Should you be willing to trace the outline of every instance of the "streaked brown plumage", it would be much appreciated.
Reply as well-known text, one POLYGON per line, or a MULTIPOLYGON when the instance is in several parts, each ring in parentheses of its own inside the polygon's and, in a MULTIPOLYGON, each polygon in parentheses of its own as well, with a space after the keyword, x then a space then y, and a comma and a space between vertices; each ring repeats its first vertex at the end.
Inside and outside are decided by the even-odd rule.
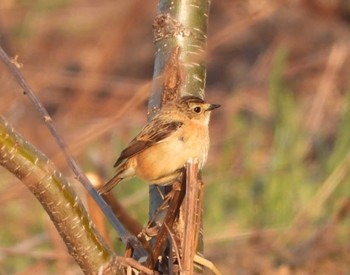
POLYGON ((202 168, 207 158, 209 143, 209 139, 208 126, 210 118, 210 112, 214 109, 220 107, 220 105, 214 104, 208 104, 198 97, 186 96, 164 106, 130 143, 121 153, 114 166, 116 169, 116 175, 99 189, 100 194, 108 192, 123 179, 136 176, 150 183, 163 185, 172 183, 178 177, 180 172, 188 159, 193 158, 198 158, 200 168, 202 168))

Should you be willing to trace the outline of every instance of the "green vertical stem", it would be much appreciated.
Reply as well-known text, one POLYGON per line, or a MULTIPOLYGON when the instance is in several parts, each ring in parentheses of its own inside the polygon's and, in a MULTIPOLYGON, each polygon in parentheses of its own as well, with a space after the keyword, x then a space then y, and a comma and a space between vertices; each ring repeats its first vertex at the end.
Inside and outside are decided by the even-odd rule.
MULTIPOLYGON (((180 58, 183 63, 185 80, 181 91, 181 95, 193 95, 203 98, 204 94, 206 75, 205 52, 207 37, 207 29, 210 0, 161 0, 159 2, 157 15, 154 21, 154 38, 156 50, 155 57, 155 62, 153 78, 156 79, 161 75, 170 54, 177 45, 181 48, 181 54, 180 58)), ((153 90, 153 94, 149 102, 149 110, 151 112, 160 105, 161 92, 161 86, 156 81, 153 90)))
MULTIPOLYGON (((175 47, 180 46, 180 60, 183 65, 183 84, 180 91, 180 96, 191 95, 203 98, 206 79, 205 51, 207 38, 207 31, 210 0, 160 0, 159 2, 157 15, 154 21, 154 39, 156 51, 155 54, 155 62, 153 78, 155 80, 159 79, 169 58, 175 47)), ((148 108, 150 117, 159 110, 161 103, 162 88, 161 81, 154 81, 152 92, 149 102, 148 108)), ((162 204, 163 200, 155 186, 150 186, 150 202, 149 215, 151 220, 158 207, 162 204)), ((198 252, 201 252, 203 248, 203 239, 201 235, 199 238, 198 252)), ((167 193, 169 188, 165 187, 161 187, 162 192, 167 193)))

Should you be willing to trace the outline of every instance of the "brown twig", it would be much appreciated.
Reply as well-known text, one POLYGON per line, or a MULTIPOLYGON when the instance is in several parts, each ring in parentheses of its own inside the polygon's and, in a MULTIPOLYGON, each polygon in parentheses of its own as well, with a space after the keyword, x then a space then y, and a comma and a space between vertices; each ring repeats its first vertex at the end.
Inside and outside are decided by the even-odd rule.
POLYGON ((175 238, 173 232, 171 232, 170 228, 165 224, 164 224, 166 228, 171 239, 172 243, 174 247, 173 251, 174 250, 175 251, 177 259, 178 259, 178 262, 180 271, 184 270, 183 269, 181 261, 181 258, 180 251, 175 238))
POLYGON ((165 225, 166 224, 168 228, 172 228, 176 217, 179 213, 179 209, 183 200, 185 191, 184 184, 177 181, 173 183, 172 198, 170 201, 168 210, 162 225, 159 230, 156 239, 155 243, 152 249, 152 254, 147 261, 146 266, 153 269, 157 262, 158 257, 162 255, 165 248, 167 237, 168 239, 168 232, 165 225))
POLYGON ((118 256, 114 259, 116 263, 120 263, 122 265, 127 268, 130 267, 134 268, 139 271, 143 273, 140 274, 154 275, 154 271, 144 266, 135 260, 131 258, 121 257, 118 256))
POLYGON ((332 95, 333 90, 334 91, 336 80, 348 54, 348 50, 346 45, 342 44, 334 44, 329 54, 326 67, 320 80, 318 90, 313 101, 313 103, 309 111, 309 113, 305 122, 306 128, 314 135, 321 126, 326 114, 324 110, 327 102, 332 95))

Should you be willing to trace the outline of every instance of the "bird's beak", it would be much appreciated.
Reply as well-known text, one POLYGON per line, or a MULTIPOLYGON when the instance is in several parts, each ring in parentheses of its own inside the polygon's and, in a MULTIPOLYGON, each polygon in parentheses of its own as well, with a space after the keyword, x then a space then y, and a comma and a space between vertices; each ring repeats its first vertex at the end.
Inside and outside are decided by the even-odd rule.
POLYGON ((208 109, 207 107, 207 111, 210 111, 220 107, 222 105, 216 104, 209 104, 208 109))

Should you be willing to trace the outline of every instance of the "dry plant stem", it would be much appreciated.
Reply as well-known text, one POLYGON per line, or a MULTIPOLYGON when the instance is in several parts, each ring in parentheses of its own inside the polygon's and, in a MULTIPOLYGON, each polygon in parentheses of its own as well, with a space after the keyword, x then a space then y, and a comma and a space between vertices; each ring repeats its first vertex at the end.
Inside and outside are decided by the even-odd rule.
POLYGON ((119 257, 117 256, 114 258, 115 264, 119 264, 119 263, 125 267, 126 268, 131 267, 138 271, 141 273, 135 272, 135 274, 142 274, 153 275, 155 274, 154 271, 142 265, 137 261, 131 258, 119 257))
POLYGON ((325 69, 319 84, 318 91, 315 95, 314 99, 305 123, 306 124, 306 128, 310 131, 312 136, 317 134, 318 129, 322 127, 322 123, 324 119, 325 113, 324 109, 327 101, 328 101, 332 95, 332 93, 335 89, 335 83, 337 83, 337 78, 342 67, 347 59, 348 51, 347 46, 342 44, 335 44, 332 48, 330 53, 328 57, 326 69, 325 69))
MULTIPOLYGON (((180 252, 176 241, 174 236, 173 231, 172 233, 169 227, 165 224, 164 224, 168 232, 168 234, 170 237, 172 244, 171 242, 173 249, 171 250, 175 251, 176 256, 178 260, 179 269, 182 270, 183 270, 181 260, 180 252)), ((169 262, 169 269, 172 270, 174 270, 170 267, 173 266, 173 262, 169 262)))
POLYGON ((124 244, 130 244, 133 248, 137 257, 148 255, 138 240, 133 236, 129 234, 129 233, 115 216, 109 207, 105 202, 98 194, 80 168, 76 163, 65 142, 56 129, 51 118, 46 110, 40 102, 18 68, 13 63, 1 47, 0 48, 0 57, 9 69, 16 80, 42 117, 46 125, 55 139, 64 154, 67 162, 78 179, 88 191, 110 221, 118 233, 124 244))
POLYGON ((189 160, 186 164, 186 192, 184 202, 184 222, 185 226, 184 231, 184 235, 182 247, 182 265, 184 274, 193 274, 194 267, 193 262, 197 247, 199 232, 201 229, 202 205, 203 193, 203 184, 198 178, 198 161, 195 159, 189 160))
POLYGON ((59 233, 65 242, 70 253, 86 274, 96 274, 100 270, 105 270, 105 274, 111 274, 120 273, 120 266, 110 266, 111 260, 114 255, 108 248, 99 234, 91 223, 88 215, 79 198, 69 184, 56 169, 51 161, 49 160, 21 137, 0 117, 0 164, 11 172, 24 183, 35 196, 42 205, 55 225, 59 233))
POLYGON ((157 234, 155 243, 152 249, 152 255, 148 259, 146 265, 149 268, 154 269, 158 259, 163 253, 165 249, 166 244, 168 237, 168 232, 167 227, 172 229, 175 219, 179 213, 179 209, 182 203, 184 196, 185 191, 184 185, 177 181, 173 185, 173 191, 172 189, 173 194, 169 204, 169 208, 166 214, 164 221, 157 234))
POLYGON ((199 265, 204 266, 210 270, 216 275, 222 275, 221 273, 214 264, 210 261, 197 255, 194 255, 194 262, 199 265))

